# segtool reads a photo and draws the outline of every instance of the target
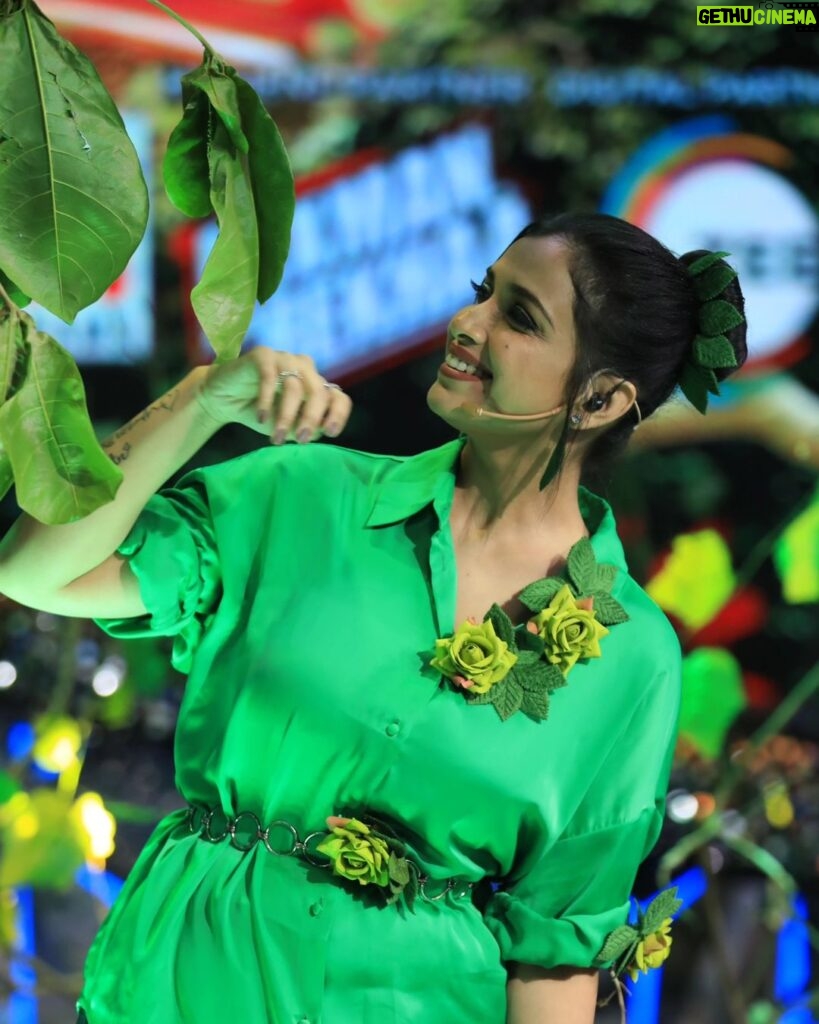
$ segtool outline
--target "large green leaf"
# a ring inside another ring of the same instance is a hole
[[[31,0],[25,0],[20,11],[0,19],[0,66],[4,75],[0,94],[0,266],[20,290],[69,323],[79,310],[95,301],[121,273],[145,231],[149,200],[138,159],[119,113],[92,64],[59,34]]]
[[[256,93],[244,80],[236,75],[236,81],[243,127],[250,143],[249,162],[259,234],[259,275],[257,297],[263,303],[274,293],[282,278],[291,240],[291,231],[295,207],[294,179],[288,155],[278,129]]]
[[[112,464],[98,443],[88,416],[83,385],[74,360],[52,337],[38,331],[30,317],[22,312],[15,320],[15,346],[25,346],[28,351],[27,373],[17,391],[0,406],[0,442],[8,454],[13,471],[18,505],[35,518],[49,525],[69,523],[81,518],[113,499],[123,478],[122,472]]]
[[[253,313],[258,283],[259,254],[258,231],[247,156],[236,152],[232,146],[226,129],[220,120],[213,127],[213,136],[208,154],[211,182],[211,199],[219,225],[219,233],[204,268],[201,279],[191,292],[191,301],[197,317],[220,361],[230,360],[238,356]]]

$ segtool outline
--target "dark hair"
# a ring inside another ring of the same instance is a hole
[[[596,371],[609,370],[635,384],[641,414],[644,420],[672,396],[698,329],[699,302],[686,267],[709,250],[694,250],[679,257],[643,229],[615,216],[601,213],[566,213],[531,223],[514,238],[556,236],[567,246],[568,268],[574,288],[573,315],[578,346],[577,359],[567,382],[567,411],[572,409]],[[582,471],[598,475],[624,449],[638,420],[634,407],[593,442],[586,455]],[[742,366],[747,356],[745,322],[725,332],[736,354],[737,368],[714,371],[720,381]],[[743,313],[744,299],[737,277],[719,295]]]

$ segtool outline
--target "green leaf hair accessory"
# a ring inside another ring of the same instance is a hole
[[[717,298],[737,275],[735,269],[719,261],[731,253],[721,251],[704,254],[688,266],[687,270],[694,283],[694,289],[700,304],[698,311],[698,332],[694,338],[678,384],[688,400],[703,415],[707,411],[708,393],[719,395],[718,378],[713,370],[735,368],[737,364],[735,352],[725,332],[745,322],[745,317],[733,304],[722,298]]]
[[[619,990],[621,975],[628,971],[631,981],[636,981],[640,972],[647,974],[649,969],[659,967],[669,957],[672,940],[670,933],[673,917],[683,904],[677,896],[677,887],[672,887],[661,892],[653,899],[644,912],[638,907],[638,919],[636,923],[620,926],[609,933],[595,959],[595,965],[602,967],[611,962],[611,976]],[[605,1005],[606,1001],[597,1005]]]
[[[605,627],[629,620],[627,613],[611,593],[618,571],[615,565],[597,563],[590,540],[582,537],[570,550],[566,565],[569,581],[558,575],[537,580],[522,590],[519,599],[534,615],[517,627],[497,604],[493,604],[480,624],[473,618],[465,620],[452,636],[435,640],[435,655],[429,663],[462,690],[470,704],[492,704],[503,722],[520,710],[537,721],[548,717],[549,694],[566,684],[566,677],[578,661],[602,656],[600,641],[611,631]]]

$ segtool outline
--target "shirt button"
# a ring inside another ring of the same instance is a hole
[[[319,915],[322,911],[322,904],[320,901],[312,904],[309,909],[309,913],[314,917]]]
[[[396,719],[389,723],[386,727],[385,731],[388,736],[395,736],[399,732],[400,728],[400,722]]]

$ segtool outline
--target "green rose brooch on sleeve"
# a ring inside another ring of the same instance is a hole
[[[463,692],[468,703],[493,704],[502,721],[520,710],[538,721],[547,718],[550,693],[566,684],[566,677],[577,661],[601,656],[600,640],[610,633],[608,627],[628,620],[628,614],[610,594],[618,569],[611,564],[597,564],[590,539],[584,537],[571,548],[567,561],[568,581],[558,576],[546,577],[525,587],[518,598],[534,615],[518,627],[497,604],[493,604],[480,625],[473,619],[466,620],[451,637],[436,639],[434,656],[429,663]]]

